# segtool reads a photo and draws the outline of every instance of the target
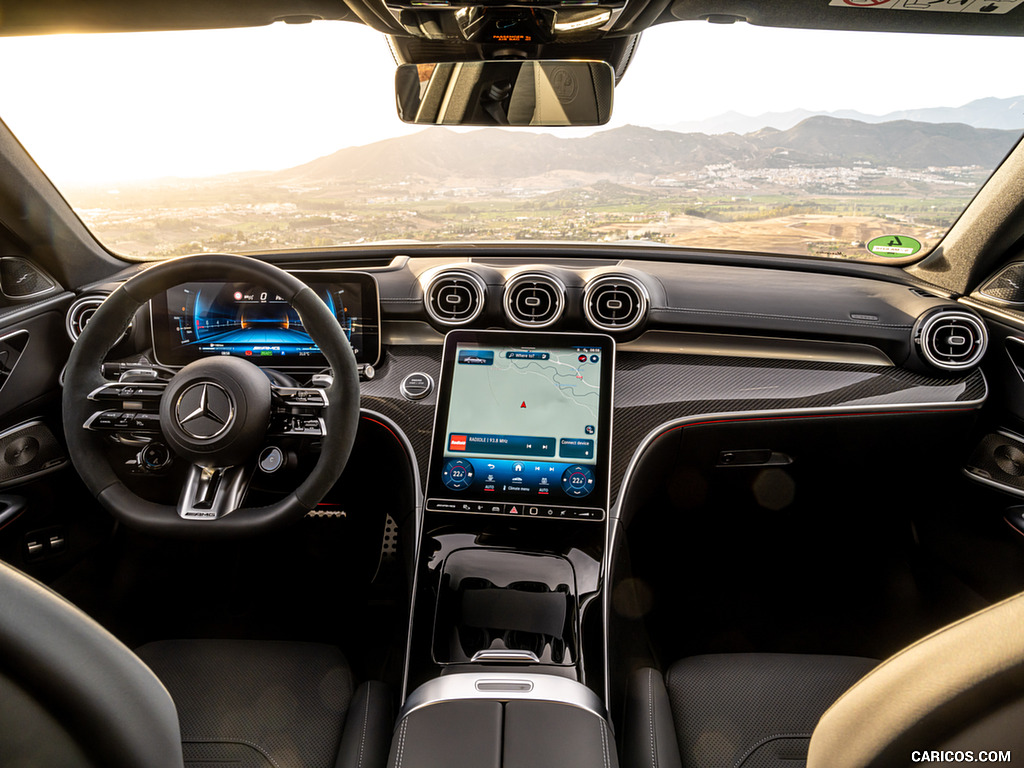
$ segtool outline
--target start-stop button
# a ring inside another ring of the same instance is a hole
[[[427,373],[414,373],[407,376],[402,382],[400,386],[400,391],[405,398],[411,400],[419,400],[424,398],[430,394],[434,388],[434,381]]]

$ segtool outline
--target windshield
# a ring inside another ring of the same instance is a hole
[[[382,36],[356,23],[324,22],[237,30],[12,38],[0,40],[0,68],[18,76],[0,78],[0,115],[99,239],[113,251],[146,259],[206,251],[240,252],[386,241],[556,241],[661,243],[674,246],[878,261],[919,259],[940,240],[1024,130],[1015,39],[788,30],[691,22],[664,24],[646,32],[619,87],[610,124],[588,129],[456,129],[405,125],[395,116],[394,61]],[[985,63],[964,76],[963,62]]]

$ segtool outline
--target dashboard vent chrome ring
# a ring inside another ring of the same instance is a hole
[[[982,321],[973,315],[965,312],[953,310],[937,312],[919,319],[914,332],[914,338],[923,357],[932,365],[942,370],[957,371],[973,367],[980,361],[986,350],[988,341],[987,332]]]
[[[451,326],[463,325],[471,322],[479,316],[483,310],[486,292],[486,286],[480,277],[468,271],[462,270],[445,270],[432,277],[425,290],[424,299],[426,311],[431,318],[441,324]]]
[[[95,294],[81,297],[71,304],[66,314],[65,321],[65,329],[72,342],[77,341],[86,325],[107,296]],[[133,323],[129,322],[124,331],[111,346],[111,349],[125,339],[132,328]]]
[[[605,275],[589,281],[584,289],[583,306],[587,320],[594,326],[602,330],[617,332],[631,330],[645,320],[650,302],[647,290],[643,284],[633,278],[621,275]]]
[[[564,284],[555,277],[536,273],[525,273],[514,277],[506,285],[504,300],[506,315],[511,322],[518,326],[526,328],[544,328],[554,324],[561,316],[566,306],[566,289]]]

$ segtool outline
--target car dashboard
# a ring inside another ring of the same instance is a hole
[[[616,351],[610,478],[613,511],[623,507],[643,455],[661,437],[687,425],[863,416],[961,413],[979,408],[987,396],[986,380],[977,366],[988,344],[985,325],[974,311],[906,280],[811,271],[806,268],[541,255],[422,256],[403,254],[351,268],[310,269],[308,262],[293,271],[330,301],[356,349],[361,372],[361,405],[366,416],[383,420],[399,434],[416,474],[419,499],[426,481],[443,343],[447,331],[501,329],[520,333],[605,334],[614,339]],[[197,299],[199,284],[181,286],[150,302],[110,355],[124,367],[146,361],[172,369],[203,356],[233,354],[281,372],[302,386],[323,370],[323,361],[288,311],[274,315],[274,296],[227,279],[224,283],[203,286],[214,299]],[[72,334],[115,282],[87,288],[72,307],[66,322]],[[753,450],[728,460],[754,465],[772,459]]]

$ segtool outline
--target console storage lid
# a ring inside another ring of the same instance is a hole
[[[394,732],[388,768],[555,768],[618,768],[615,744],[600,698],[586,687],[572,680],[549,675],[519,675],[511,673],[475,673],[443,676],[424,684],[409,696]]]

